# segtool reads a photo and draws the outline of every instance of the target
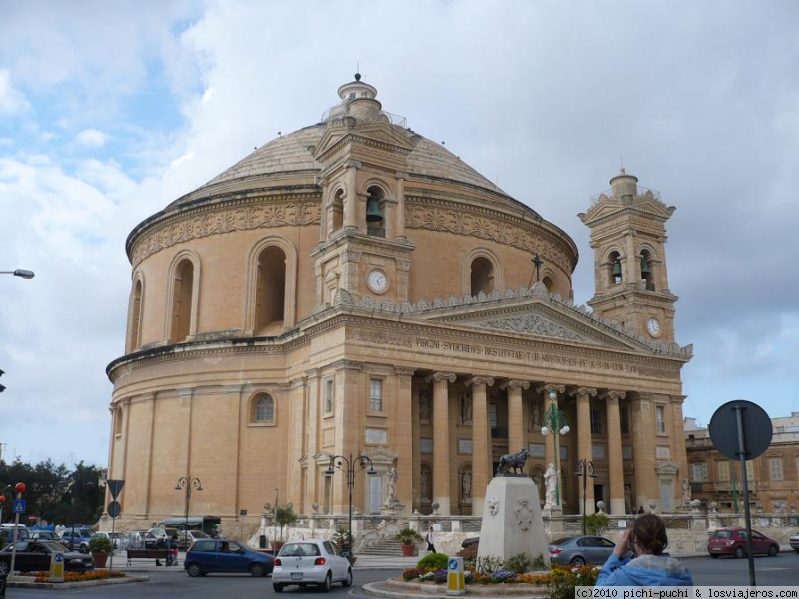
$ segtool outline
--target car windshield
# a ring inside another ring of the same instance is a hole
[[[714,537],[717,538],[725,538],[730,539],[732,534],[731,531],[727,531],[719,530],[714,533]]]

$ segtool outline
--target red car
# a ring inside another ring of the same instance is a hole
[[[709,538],[707,548],[711,558],[717,558],[721,555],[733,555],[738,558],[746,556],[746,528],[730,527],[716,530]],[[779,544],[774,540],[758,532],[753,530],[751,542],[753,555],[763,554],[774,557],[779,553]]]

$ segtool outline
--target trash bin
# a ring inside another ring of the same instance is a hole
[[[260,535],[259,538],[259,548],[264,550],[267,546],[267,539],[266,535]]]

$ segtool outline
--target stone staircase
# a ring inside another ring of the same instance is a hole
[[[402,555],[401,543],[398,541],[386,539],[381,539],[379,540],[373,541],[368,544],[361,547],[357,550],[356,555],[363,555],[398,557]]]

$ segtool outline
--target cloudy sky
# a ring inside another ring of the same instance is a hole
[[[574,277],[576,302],[585,303],[593,293],[592,259],[587,230],[577,218],[622,164],[677,209],[669,223],[668,258],[671,290],[677,294],[677,340],[695,345],[695,358],[684,370],[685,414],[706,423],[717,406],[736,397],[761,403],[773,417],[799,410],[799,286],[795,229],[799,211],[795,188],[799,162],[799,5],[794,2],[651,2],[431,1],[219,2],[115,1],[0,2],[0,270],[27,268],[37,272],[32,281],[0,274],[0,366],[7,389],[0,397],[0,442],[6,443],[6,459],[106,462],[111,388],[104,366],[123,352],[130,271],[123,244],[131,227],[277,135],[317,122],[324,111],[337,102],[336,87],[352,79],[357,63],[366,81],[376,86],[385,110],[407,117],[410,128],[445,146],[508,192],[566,230],[578,244],[582,258]]]

